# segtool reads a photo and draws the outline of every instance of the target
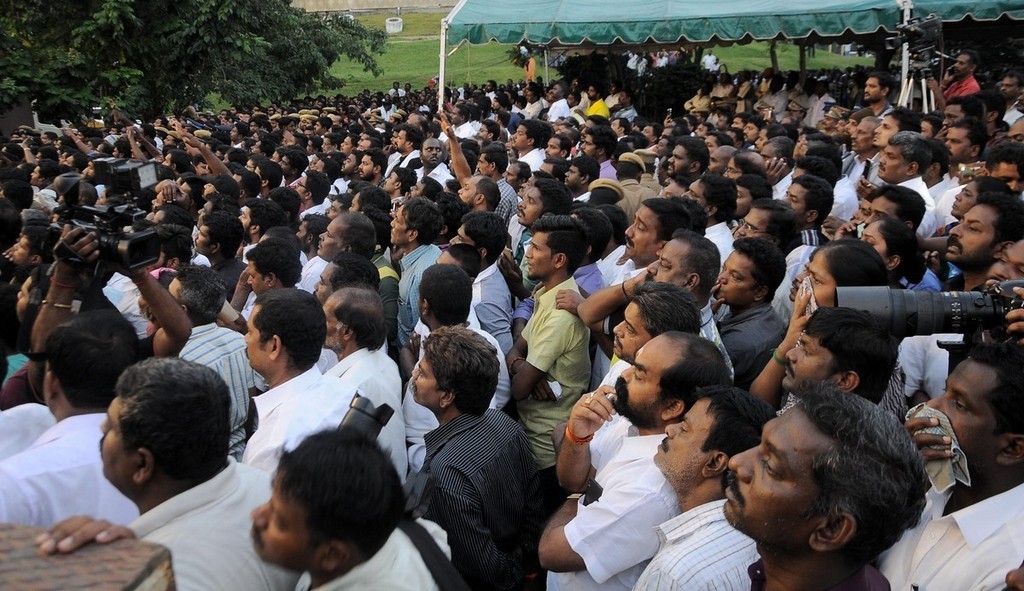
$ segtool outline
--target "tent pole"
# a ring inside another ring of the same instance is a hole
[[[548,49],[546,48],[544,49],[545,71],[545,83],[550,85],[549,62],[549,58]]]
[[[439,72],[438,95],[438,113],[443,112],[444,108],[446,73],[446,63],[447,55],[446,50],[449,22],[448,18],[446,17],[441,20],[440,46],[439,57]]]

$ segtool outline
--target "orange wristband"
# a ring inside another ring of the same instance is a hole
[[[565,435],[568,440],[577,445],[581,445],[585,444],[589,442],[593,439],[593,434],[585,438],[579,438],[573,434],[569,427],[567,423],[565,431]]]

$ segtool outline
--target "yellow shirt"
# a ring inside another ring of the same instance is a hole
[[[590,376],[589,332],[584,323],[576,316],[567,311],[557,309],[555,299],[558,292],[564,290],[579,291],[576,281],[571,277],[548,292],[543,287],[535,293],[535,309],[522,334],[528,345],[526,361],[536,368],[546,373],[546,380],[557,382],[562,389],[561,397],[555,401],[539,401],[529,397],[518,402],[517,407],[539,470],[555,465],[556,456],[551,437],[552,431],[558,424],[567,420],[572,407],[589,384]]]
[[[599,99],[590,105],[586,112],[586,116],[599,115],[609,119],[611,116],[610,110],[603,99]]]

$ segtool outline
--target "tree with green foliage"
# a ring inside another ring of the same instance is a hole
[[[0,0],[0,113],[30,100],[43,119],[80,119],[107,99],[115,99],[124,112],[147,118],[168,111],[176,112],[190,104],[203,102],[212,93],[233,104],[250,104],[312,93],[317,89],[339,89],[343,82],[330,73],[331,66],[342,57],[363,65],[364,71],[381,74],[375,58],[384,52],[387,34],[348,17],[314,15],[293,7],[285,0]]]

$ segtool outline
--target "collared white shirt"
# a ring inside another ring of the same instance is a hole
[[[455,129],[455,135],[460,139],[470,139],[474,138],[479,130],[480,123],[475,121],[469,121],[464,123]]]
[[[135,519],[128,527],[142,540],[170,548],[176,586],[181,591],[213,589],[232,591],[292,589],[299,578],[297,574],[264,562],[256,554],[250,532],[252,521],[251,512],[270,498],[271,476],[255,468],[237,463],[234,459],[228,458],[228,465],[212,478],[165,501]]]
[[[449,168],[445,162],[440,162],[427,176],[437,181],[443,186],[444,188],[448,180],[455,178],[451,173]],[[423,178],[424,167],[416,168],[417,180],[421,181]]]
[[[773,198],[777,200],[785,200],[787,197],[787,193],[788,189],[792,183],[792,171],[782,178],[772,187],[773,193]]]
[[[43,432],[29,448],[0,462],[0,522],[48,528],[58,521],[77,515],[87,515],[125,526],[138,516],[138,510],[134,503],[117,491],[104,476],[100,451],[101,425],[106,417],[105,413],[91,413],[67,417]]]
[[[676,495],[652,460],[657,447],[664,438],[662,434],[641,436],[627,420],[618,416],[597,432],[590,445],[592,464],[596,471],[595,479],[604,489],[599,499],[584,507],[581,498],[576,516],[564,527],[564,534],[570,546],[585,562],[587,570],[562,573],[549,572],[546,586],[550,591],[573,590],[628,590],[632,588],[649,561],[658,550],[659,540],[654,528],[679,513]]]
[[[349,388],[358,390],[359,395],[365,397],[377,407],[387,403],[395,413],[382,429],[377,439],[381,446],[388,454],[403,480],[407,472],[408,464],[405,442],[405,425],[402,411],[402,384],[398,366],[387,354],[387,346],[374,351],[364,348],[354,352],[339,361],[323,375],[330,377],[336,377]]]
[[[389,157],[389,164],[384,175],[384,179],[397,167],[408,167],[412,160],[420,157],[420,150],[412,150],[410,153],[403,157],[400,153],[396,153]]]
[[[964,186],[956,184],[943,193],[937,201],[934,213],[936,228],[939,228],[957,221],[952,214],[952,208],[955,202],[956,197],[963,191]]]
[[[937,208],[939,201],[948,190],[959,186],[959,179],[950,175],[947,173],[939,182],[929,187],[929,193],[935,202]],[[945,224],[938,224],[940,226]]]
[[[546,157],[544,149],[534,148],[525,154],[521,155],[518,159],[519,162],[523,162],[527,164],[532,172],[538,172]]]
[[[913,190],[921,196],[925,203],[926,210],[921,223],[916,232],[918,236],[926,238],[932,236],[938,227],[935,216],[935,203],[929,192],[926,184],[921,176],[917,176],[898,184],[898,186],[905,187]]]
[[[615,249],[605,257],[598,261],[598,266],[604,279],[605,285],[615,285],[614,281],[619,275],[621,266],[617,264],[618,260],[624,255],[627,245],[623,244]],[[623,264],[633,264],[631,260]]]
[[[720,222],[706,228],[705,233],[705,237],[714,243],[718,248],[720,256],[720,269],[733,250],[733,243],[734,239],[731,231],[726,222]]]
[[[1006,573],[1018,567],[1024,554],[1024,484],[943,517],[943,510],[951,492],[939,493],[933,488],[927,492],[927,502],[918,526],[907,531],[897,543],[880,557],[879,570],[890,581],[893,591],[973,590],[1003,590]]]
[[[33,444],[46,430],[54,426],[56,422],[54,417],[49,408],[41,404],[22,404],[0,412],[0,461],[23,451]]]
[[[330,204],[330,200],[325,198],[320,204],[315,204],[306,209],[299,214],[299,220],[303,219],[307,216],[316,214],[325,215],[326,211]]]
[[[322,272],[331,262],[318,255],[307,261],[302,270],[298,287],[309,293],[314,294],[316,283],[319,282]]]
[[[546,118],[549,122],[554,122],[560,119],[571,117],[571,111],[565,98],[561,98],[550,105]]]
[[[243,456],[243,463],[259,468],[269,473],[276,471],[280,451],[293,449],[307,436],[320,430],[337,428],[348,409],[356,389],[336,378],[323,376],[314,365],[305,372],[265,392],[254,399],[259,419],[259,427],[248,443]]]
[[[848,179],[852,182],[856,183],[863,175],[866,162],[868,162],[872,159],[863,159],[855,153],[853,152],[850,167],[844,178]]]
[[[704,503],[656,527],[662,545],[639,579],[635,588],[652,591],[729,590],[744,591],[750,589],[749,565],[757,561],[759,557],[754,541],[734,528],[726,521],[723,511],[725,499]]]
[[[356,566],[345,574],[315,589],[315,591],[357,591],[376,590],[399,591],[435,591],[439,589],[416,546],[404,532],[396,528],[382,548],[367,561]],[[416,522],[424,527],[446,556],[451,554],[447,540],[447,533],[435,523],[419,518]]]
[[[859,208],[859,199],[856,193],[856,189],[853,181],[847,177],[841,177],[836,184],[834,188],[834,203],[829,215],[834,216],[844,221],[849,221]]]

